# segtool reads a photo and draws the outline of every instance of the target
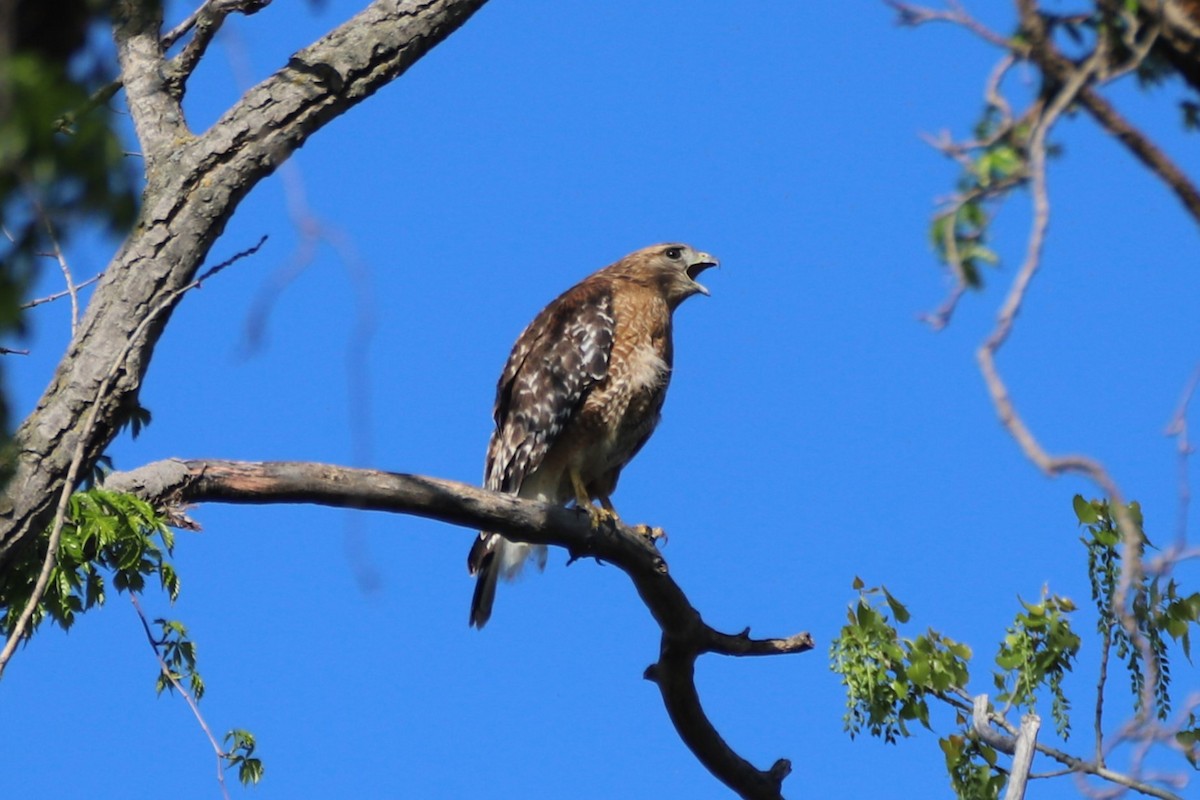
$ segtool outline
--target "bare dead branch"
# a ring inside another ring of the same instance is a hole
[[[1018,736],[1017,734],[1010,774],[1005,793],[1005,800],[1023,800],[1025,794],[1041,721],[1038,715],[1030,713],[1023,716]]]
[[[658,685],[667,710],[680,736],[706,768],[743,798],[780,798],[781,784],[791,765],[783,758],[767,771],[758,770],[735,753],[718,734],[701,707],[693,679],[695,658],[706,652],[742,656],[801,653],[814,647],[810,634],[802,633],[786,639],[751,639],[747,630],[737,634],[724,634],[708,626],[673,579],[651,536],[620,523],[595,530],[584,511],[539,503],[436,478],[304,462],[244,462],[201,460],[166,460],[128,472],[109,475],[103,483],[106,489],[133,493],[172,514],[189,502],[216,502],[250,504],[303,503],[410,514],[478,530],[492,530],[516,541],[563,547],[575,558],[593,557],[625,571],[662,632],[659,659],[645,674]]]

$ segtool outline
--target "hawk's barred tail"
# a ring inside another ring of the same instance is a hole
[[[501,565],[497,545],[502,544],[500,537],[494,534],[481,534],[476,540],[468,557],[468,569],[471,574],[477,575],[477,580],[471,603],[469,626],[481,629],[491,617]]]
[[[493,557],[489,557],[478,576],[472,600],[469,624],[473,627],[481,629],[489,619],[491,615],[496,592],[499,568]]]

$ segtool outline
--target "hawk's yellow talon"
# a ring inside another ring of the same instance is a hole
[[[607,524],[616,523],[619,519],[614,511],[610,509],[595,506],[588,502],[583,507],[587,512],[593,529],[597,529]]]
[[[660,527],[653,527],[646,524],[639,524],[634,527],[634,531],[639,535],[656,542],[660,540],[665,544],[668,540],[668,536],[664,529]]]

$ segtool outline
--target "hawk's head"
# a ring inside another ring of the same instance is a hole
[[[625,275],[639,282],[651,284],[659,290],[672,308],[694,294],[709,294],[708,289],[695,280],[706,269],[718,265],[718,260],[709,254],[697,251],[688,245],[680,243],[664,243],[645,248],[629,255],[616,265],[615,272]]]

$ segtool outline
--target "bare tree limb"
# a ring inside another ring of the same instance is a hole
[[[627,574],[663,633],[658,661],[645,672],[658,686],[669,715],[683,741],[711,773],[744,798],[781,798],[781,782],[791,770],[790,762],[782,758],[766,771],[759,770],[736,754],[717,733],[701,707],[693,676],[696,657],[707,652],[736,656],[772,655],[804,652],[815,646],[807,632],[784,639],[751,639],[748,629],[738,634],[724,634],[708,626],[672,577],[651,536],[620,523],[595,529],[583,511],[542,504],[442,479],[304,462],[255,462],[166,460],[128,472],[109,475],[104,482],[105,489],[134,493],[173,516],[187,503],[207,501],[244,504],[301,503],[412,514],[470,528],[496,531],[515,541],[564,547],[573,558],[590,557],[615,565]]]
[[[987,694],[972,697],[963,687],[951,687],[948,693],[939,695],[940,699],[972,718],[972,732],[988,745],[1001,752],[1015,753],[1021,729],[1000,713],[988,710]],[[1068,773],[1073,773],[1079,776],[1091,775],[1160,800],[1183,800],[1180,796],[1167,789],[1147,783],[1137,777],[1107,768],[1101,760],[1090,761],[1035,741],[1033,746],[1036,751],[1063,765]],[[1007,732],[1008,737],[990,728],[989,722]],[[1061,774],[1057,772],[1029,776],[1040,778]]]
[[[1011,770],[1005,793],[1005,800],[1023,800],[1025,794],[1041,721],[1037,714],[1029,713],[1024,716],[1016,740]]]

